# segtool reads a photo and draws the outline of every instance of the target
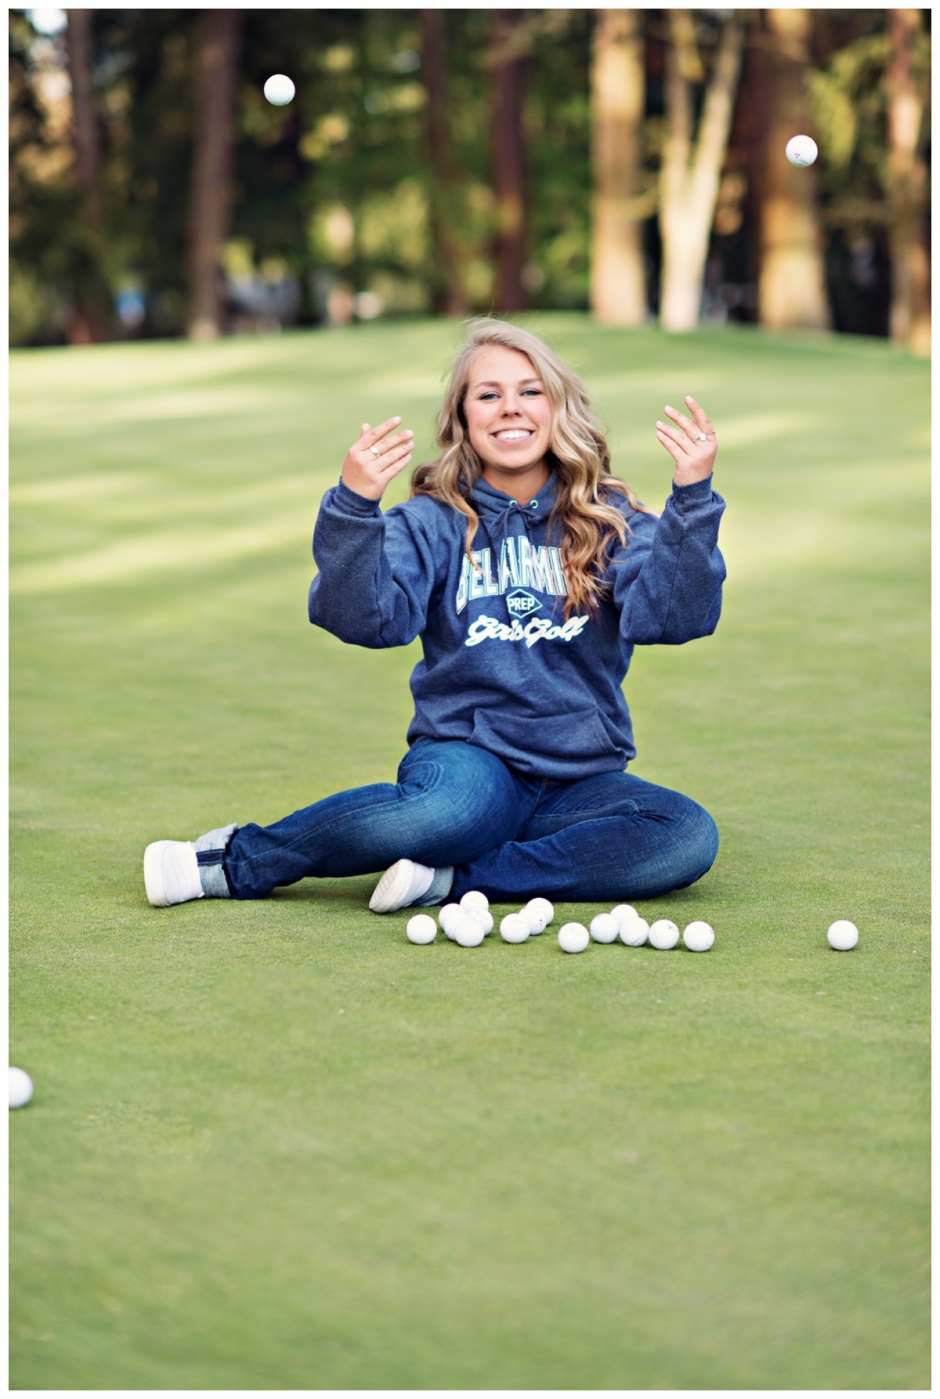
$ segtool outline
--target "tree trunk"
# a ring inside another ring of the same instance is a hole
[[[520,11],[495,10],[494,22],[497,56],[494,65],[494,125],[495,183],[498,234],[495,305],[498,310],[509,311],[525,309],[526,297],[522,279],[525,256],[525,172],[522,127],[522,112],[525,59],[501,54],[521,16]]]
[[[99,224],[101,213],[98,180],[101,156],[98,126],[93,97],[91,11],[71,9],[66,11],[68,21],[67,34],[68,63],[72,92],[73,136],[75,151],[74,179],[84,194],[82,216],[91,225]],[[99,322],[101,307],[92,304],[101,298],[89,296],[87,286],[75,288],[75,300],[69,317],[68,334],[69,343],[77,345],[94,343],[102,338]]]
[[[666,94],[667,134],[661,174],[660,227],[663,250],[659,321],[666,330],[681,332],[692,330],[698,323],[702,284],[718,187],[730,129],[741,62],[742,32],[734,12],[723,24],[713,71],[705,93],[697,140],[693,143],[692,83],[703,76],[696,48],[691,16],[688,10],[669,10],[671,40],[666,53]]]
[[[809,9],[772,9],[765,12],[771,41],[767,57],[767,136],[763,166],[760,225],[759,322],[772,328],[828,328],[831,323],[825,277],[816,170],[791,166],[785,155],[786,142],[794,135],[810,133],[811,120],[805,79],[812,19]]]
[[[445,315],[466,316],[469,306],[463,283],[456,214],[457,181],[447,120],[445,10],[421,10],[425,86],[428,94],[428,137],[431,171],[430,211],[434,268],[432,273],[435,309]]]
[[[66,10],[68,22],[67,32],[69,73],[71,81],[74,139],[76,157],[74,173],[77,184],[89,191],[90,196],[94,196],[100,162],[100,145],[93,99],[92,62],[91,10]]]
[[[890,333],[892,340],[908,345],[918,354],[929,354],[931,329],[930,302],[930,266],[926,222],[927,174],[922,145],[924,104],[914,76],[914,46],[923,21],[919,9],[888,11],[891,58],[887,74],[889,157],[889,240],[891,267]]]
[[[188,335],[197,341],[216,338],[221,331],[221,251],[228,231],[232,197],[232,172],[234,148],[234,115],[242,16],[239,10],[219,9],[205,12],[201,20],[195,73],[197,114],[188,224],[189,282]]]
[[[612,9],[596,11],[592,71],[592,147],[594,188],[591,261],[591,308],[597,320],[604,324],[636,326],[646,323],[647,315],[641,220],[645,215],[638,205],[642,123],[645,109],[644,45],[637,11]]]

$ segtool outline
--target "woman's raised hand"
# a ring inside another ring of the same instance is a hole
[[[347,451],[342,470],[342,481],[348,488],[360,496],[376,501],[380,500],[389,483],[410,461],[414,435],[412,430],[394,431],[402,421],[396,415],[373,429],[364,422],[358,441]]]
[[[692,415],[692,419],[667,405],[664,410],[675,426],[656,421],[657,438],[671,455],[675,463],[675,484],[686,485],[707,478],[713,471],[718,448],[717,438],[710,420],[701,407],[690,395],[684,399]]]

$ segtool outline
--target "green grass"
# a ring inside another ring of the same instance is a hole
[[[652,427],[664,404],[694,392],[718,424],[729,580],[717,635],[684,648],[638,651],[626,688],[637,727],[639,775],[684,789],[715,813],[724,842],[715,869],[697,886],[642,910],[714,923],[718,942],[707,957],[600,946],[569,959],[550,935],[518,947],[409,946],[402,918],[368,915],[369,880],[305,882],[262,903],[210,902],[156,912],[143,900],[141,850],[155,837],[189,838],[228,820],[267,822],[342,787],[391,778],[402,751],[415,649],[381,654],[351,649],[306,624],[309,542],[318,502],[360,424],[400,411],[425,441],[455,327],[433,322],[234,341],[13,354],[11,1059],[35,1076],[34,1104],[11,1117],[11,1382],[14,1388],[922,1388],[928,1386],[928,1102],[927,751],[928,368],[880,342],[725,331],[681,338],[598,329],[580,314],[533,320],[584,373],[611,428],[616,467],[648,502],[662,504],[671,474]],[[829,952],[824,929],[842,915],[862,929],[855,953]]]

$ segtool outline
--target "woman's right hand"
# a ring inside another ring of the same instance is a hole
[[[342,470],[342,481],[351,490],[362,497],[376,501],[380,500],[389,483],[411,460],[414,433],[410,430],[394,431],[402,421],[396,415],[373,429],[366,423],[362,424],[360,439],[347,451]]]

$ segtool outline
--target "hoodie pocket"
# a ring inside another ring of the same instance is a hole
[[[616,744],[610,737],[596,708],[584,708],[564,714],[541,717],[530,717],[499,710],[479,709],[475,711],[471,742],[494,753],[522,771],[548,776],[566,776],[570,767],[583,772],[598,763],[597,770],[610,770],[612,757],[626,762],[626,743]]]

